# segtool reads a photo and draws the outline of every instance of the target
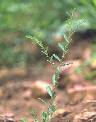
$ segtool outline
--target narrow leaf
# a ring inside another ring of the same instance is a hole
[[[47,113],[46,112],[42,112],[42,122],[46,122],[47,118]]]
[[[27,122],[29,121],[25,118],[21,118],[20,122]]]
[[[68,36],[67,38],[66,34],[63,35],[66,42],[69,43]]]
[[[53,54],[54,58],[58,60],[59,62],[60,60],[60,58],[55,54]]]
[[[26,38],[30,39],[34,42],[37,43],[42,49],[44,47],[42,41],[40,41],[36,38],[30,35],[27,35]]]
[[[53,61],[53,54],[50,58],[50,61]]]
[[[38,101],[39,99],[42,103],[47,104],[46,101],[41,98],[38,98]]]
[[[56,80],[55,73],[52,77],[52,81],[53,85],[56,85],[57,81]]]
[[[51,98],[53,95],[53,93],[49,85],[48,87],[47,85],[46,89],[47,91]]]
[[[64,46],[60,43],[58,43],[59,48],[63,51],[64,51]]]
[[[55,74],[55,76],[56,82],[59,78],[60,74],[60,70],[58,68]]]
[[[56,106],[54,105],[50,105],[48,109],[49,114],[50,113],[54,113],[56,110]]]
[[[32,39],[34,38],[30,35],[26,35],[26,38],[31,39]]]

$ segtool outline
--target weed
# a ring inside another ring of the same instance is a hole
[[[46,56],[47,60],[52,66],[55,70],[55,72],[52,77],[53,90],[50,86],[45,87],[47,88],[46,89],[50,97],[50,99],[48,103],[47,103],[43,100],[42,99],[40,100],[44,102],[43,103],[47,104],[48,106],[46,111],[43,111],[41,116],[42,122],[49,122],[53,115],[56,110],[56,105],[55,100],[56,96],[55,89],[56,89],[58,85],[58,81],[61,71],[62,73],[61,69],[62,65],[63,67],[70,64],[68,63],[64,63],[64,58],[67,53],[69,49],[69,47],[71,43],[71,36],[73,35],[74,31],[69,20],[65,23],[68,25],[70,31],[65,33],[63,33],[64,38],[64,42],[58,43],[58,47],[60,48],[62,55],[61,57],[56,54],[55,53],[50,56],[49,57],[48,50],[48,46],[44,45],[43,42],[34,37],[30,36],[30,35],[26,37],[30,39],[38,45],[39,45],[40,49],[41,47],[41,52]],[[34,112],[33,110],[32,115],[34,119],[34,122],[39,122],[38,118],[37,120],[37,115],[35,111]],[[58,64],[54,62],[57,61],[58,61]]]

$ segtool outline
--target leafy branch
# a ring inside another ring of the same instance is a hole
[[[61,67],[64,66],[66,66],[70,64],[71,63],[64,63],[64,59],[66,54],[68,53],[69,47],[71,43],[72,39],[72,35],[74,34],[75,30],[72,28],[70,20],[72,19],[69,19],[67,24],[69,29],[69,32],[65,32],[63,33],[64,39],[64,41],[60,43],[58,43],[58,46],[62,53],[62,56],[61,57],[56,54],[55,53],[50,56],[49,55],[48,50],[48,46],[45,46],[42,41],[37,39],[37,38],[34,37],[29,35],[27,36],[26,37],[30,39],[34,42],[41,48],[41,52],[46,56],[48,62],[54,67],[55,71],[55,72],[52,77],[52,81],[51,79],[53,86],[53,88],[52,88],[49,86],[46,87],[46,89],[50,97],[49,103],[47,103],[43,100],[41,98],[41,101],[44,101],[42,102],[48,104],[48,106],[47,110],[42,112],[42,122],[49,122],[53,115],[56,110],[56,105],[55,100],[56,96],[55,89],[57,88],[58,84],[58,80],[60,76],[61,71]],[[35,116],[33,116],[34,120],[34,122],[40,122],[37,120],[37,116],[35,112]],[[59,63],[57,66],[57,63],[55,63],[55,60]],[[75,28],[78,28],[79,27],[77,24]]]

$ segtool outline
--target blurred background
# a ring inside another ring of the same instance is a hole
[[[64,30],[64,24],[66,20],[69,17],[67,13],[71,11],[73,10],[71,9],[76,9],[78,15],[78,10],[80,15],[78,22],[82,18],[87,20],[83,23],[82,21],[81,28],[79,26],[79,32],[86,32],[89,30],[94,32],[96,28],[96,4],[95,0],[79,0],[81,1],[75,0],[70,0],[66,1],[64,0],[58,1],[60,0],[55,0],[55,2],[51,0],[43,0],[43,3],[39,0],[6,0],[1,0],[0,7],[0,67],[7,66],[7,67],[24,66],[29,62],[29,59],[33,59],[31,62],[35,60],[33,55],[30,55],[31,52],[32,54],[32,50],[30,46],[33,45],[24,37],[27,35],[37,36],[35,37],[37,38],[47,42],[48,44],[53,43],[52,35],[55,33],[57,34],[57,40]],[[74,16],[74,20],[75,22],[75,18]]]
[[[66,28],[66,20],[70,18],[68,13],[74,11],[72,20],[70,20],[72,24],[72,28],[74,28],[75,32],[73,36],[73,40],[68,54],[65,58],[66,61],[72,60],[76,64],[70,69],[74,69],[75,73],[71,74],[74,71],[70,71],[65,75],[63,79],[60,80],[66,81],[63,84],[65,85],[70,82],[66,82],[68,81],[84,81],[88,80],[88,84],[96,82],[96,0],[41,0],[0,0],[0,89],[0,112],[10,112],[14,113],[19,116],[18,114],[21,113],[21,116],[28,112],[29,108],[39,105],[40,110],[42,105],[38,103],[33,99],[33,104],[31,99],[33,98],[31,94],[32,90],[30,90],[30,86],[37,80],[45,80],[45,82],[49,82],[53,71],[45,60],[46,60],[37,45],[33,44],[31,40],[26,38],[26,35],[30,35],[34,36],[48,45],[50,50],[50,54],[54,53],[61,54],[57,46],[57,43],[63,41],[63,33],[68,31],[68,28]],[[81,22],[77,29],[74,25],[78,25],[79,22]],[[22,103],[15,102],[17,98]],[[20,94],[22,96],[17,96]],[[25,108],[22,106],[26,106]],[[28,85],[29,82],[29,87]]]

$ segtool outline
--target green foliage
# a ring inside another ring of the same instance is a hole
[[[39,122],[37,117],[37,113],[36,110],[33,110],[32,109],[31,114],[34,120],[34,122]]]
[[[20,122],[28,122],[28,120],[24,117],[25,118],[21,118]]]
[[[55,73],[52,77],[52,83],[55,87],[56,86],[58,85],[58,81],[60,73],[60,71],[58,67],[61,67],[59,66],[58,66]]]
[[[71,42],[71,37],[75,30],[73,30],[73,29],[69,20],[68,19],[68,24],[71,25],[67,27],[70,27],[69,30],[70,31],[63,34],[64,35],[64,39],[65,39],[64,43],[60,42],[62,43],[58,43],[58,45],[62,53],[62,56],[61,57],[56,54],[53,53],[50,57],[48,51],[48,47],[44,45],[42,41],[40,41],[37,39],[31,36],[25,36],[30,39],[34,42],[41,48],[41,52],[46,56],[48,62],[52,65],[55,70],[55,72],[52,77],[52,80],[53,88],[52,88],[49,86],[46,87],[46,89],[48,93],[51,98],[49,101],[48,106],[46,111],[43,111],[41,117],[42,115],[42,122],[49,122],[53,115],[56,110],[55,99],[56,95],[55,90],[58,85],[58,80],[61,72],[60,68],[61,66],[65,66],[69,64],[65,64],[64,61],[64,57],[68,51],[69,46]],[[42,99],[40,100],[44,102],[42,103],[48,104],[43,100]],[[57,62],[60,64],[55,63]],[[34,119],[34,116],[33,117]],[[36,119],[36,116],[35,117]]]
[[[42,112],[42,122],[46,122],[47,118],[47,113],[46,112]]]
[[[57,82],[55,74],[52,76],[52,81],[53,85],[56,85]]]
[[[59,48],[63,51],[64,51],[64,46],[60,43],[58,43]]]
[[[27,53],[22,50],[16,51],[15,52],[15,48],[10,45],[10,46],[3,42],[1,42],[0,45],[0,66],[4,66],[3,65],[8,67],[21,66],[19,65],[24,66],[25,66],[27,61],[27,57],[28,57]]]
[[[50,41],[51,36],[55,33],[56,34],[63,35],[67,32],[70,31],[70,26],[72,26],[73,30],[78,31],[85,31],[89,29],[96,29],[96,4],[95,0],[49,0],[0,0],[0,43],[1,41],[5,42],[6,40],[10,40],[11,44],[14,42],[14,38],[15,38],[13,33],[9,33],[14,36],[10,39],[6,31],[8,32],[12,32],[16,33],[19,32],[22,36],[19,37],[19,40],[23,40],[25,39],[21,37],[25,35],[25,34],[28,35],[32,34],[32,36],[37,37],[39,41],[43,40],[46,40],[47,44],[52,43],[52,41]],[[12,47],[7,55],[4,53],[8,51],[6,50],[8,49],[4,48],[2,54],[4,57],[4,59],[1,55],[0,61],[2,66],[6,65],[6,66],[10,65],[11,66],[15,65],[16,67],[16,62],[18,62],[14,56],[16,57],[18,56],[14,53],[13,45]],[[26,64],[27,56],[25,56],[27,52],[24,53],[24,55],[20,53],[18,54],[19,56],[20,54],[20,65],[23,64],[25,65]],[[68,23],[66,23],[66,21],[69,17],[68,12],[70,13],[70,11],[74,11],[74,7],[75,9],[76,7],[77,11],[73,12],[73,18],[70,22],[70,24]],[[78,25],[78,23],[81,23],[78,29],[76,26],[73,25]],[[59,43],[59,47],[64,51],[63,45],[62,48]],[[18,34],[16,37],[17,43],[18,41]],[[8,39],[3,38],[3,36],[7,38]],[[4,60],[5,60],[7,61],[3,63]],[[87,20],[84,22],[82,21]],[[78,15],[79,17],[79,18],[77,17]],[[80,17],[79,15],[80,12]],[[10,60],[9,58],[10,56]],[[8,61],[7,59],[8,57]],[[24,58],[24,62],[23,60]]]
[[[81,16],[78,21],[82,19],[82,17],[87,19],[86,23],[88,24],[86,27],[86,29],[92,29],[96,28],[96,4],[95,0],[78,0],[80,1],[74,0],[67,0],[69,1],[61,0],[55,0],[55,2],[51,0],[43,0],[43,2],[40,0],[6,0],[1,0],[0,3],[0,14],[1,12],[0,19],[0,28],[13,29],[18,30],[24,32],[33,33],[37,38],[37,36],[41,38],[42,36],[44,37],[45,35],[58,29],[60,26],[65,25],[66,18],[68,18],[68,15],[65,13],[73,10],[71,9],[77,8],[80,13]],[[78,12],[73,14],[75,15],[73,16],[78,16]],[[75,22],[75,20],[71,23],[77,22],[77,19]],[[84,28],[79,28],[82,29]]]
[[[60,59],[58,55],[54,54],[53,53],[53,57],[60,62]]]
[[[51,88],[49,87],[51,86],[47,86],[46,89],[48,93],[50,96],[51,97],[53,97],[53,92]]]

